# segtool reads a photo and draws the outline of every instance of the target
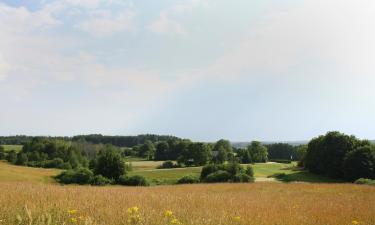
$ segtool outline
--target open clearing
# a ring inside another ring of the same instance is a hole
[[[0,181],[13,181],[11,182],[17,181],[38,182],[54,182],[53,176],[57,175],[61,170],[53,169],[33,168],[29,167],[25,167],[12,165],[3,161],[0,161]]]
[[[10,151],[15,150],[17,152],[21,151],[23,146],[21,145],[1,145],[3,146],[5,151]]]

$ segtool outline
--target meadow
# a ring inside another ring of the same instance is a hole
[[[295,182],[286,183],[280,182],[259,182],[247,184],[207,184],[185,185],[168,185],[145,187],[130,187],[114,186],[100,187],[68,185],[64,186],[58,184],[50,177],[57,174],[60,170],[32,168],[16,166],[0,161],[0,187],[1,191],[0,200],[0,225],[27,224],[80,224],[115,225],[134,224],[151,225],[174,224],[204,225],[269,224],[289,225],[312,224],[317,225],[324,224],[339,225],[375,224],[375,186],[333,183],[319,183]],[[160,162],[144,162],[133,162],[134,169],[132,173],[146,175],[149,180],[153,177],[166,179],[171,181],[186,174],[194,174],[199,175],[200,167],[161,170],[156,168]],[[287,175],[299,174],[291,164],[262,163],[253,165],[256,176],[259,181],[283,170]],[[28,211],[24,210],[27,205]]]
[[[29,224],[29,220],[24,208],[26,204],[30,212],[30,217],[35,221],[43,215],[48,214],[58,224],[85,224],[79,221],[88,218],[99,225],[147,224],[151,225],[174,224],[207,225],[263,224],[296,225],[307,224],[316,225],[375,224],[375,187],[347,184],[319,184],[262,182],[250,184],[211,184],[141,187],[117,187],[63,186],[52,184],[47,184],[24,182],[7,182],[1,181],[0,186],[1,190],[0,203],[3,207],[0,210],[0,216],[1,224],[8,225],[18,224],[17,217],[23,221],[21,224]],[[136,218],[132,212],[127,212],[130,207],[136,207]]]

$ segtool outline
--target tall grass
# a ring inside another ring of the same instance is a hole
[[[265,183],[243,184],[211,184],[147,187],[100,187],[78,186],[63,186],[48,184],[17,182],[0,182],[0,220],[2,225],[10,225],[17,224],[17,215],[25,215],[25,204],[35,221],[43,215],[49,215],[57,221],[66,221],[65,224],[75,224],[79,222],[70,221],[71,216],[66,213],[70,210],[77,210],[77,215],[92,219],[97,225],[118,225],[129,224],[131,217],[128,212],[128,208],[137,207],[137,224],[152,225],[171,224],[172,220],[165,219],[165,213],[173,212],[173,216],[180,224],[201,225],[222,225],[249,224],[260,225],[264,224],[281,225],[297,225],[306,224],[323,225],[375,224],[375,187],[347,184]]]

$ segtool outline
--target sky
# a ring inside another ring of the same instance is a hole
[[[336,130],[368,139],[375,139],[375,0],[263,0],[154,0],[1,0],[0,5],[0,135],[70,135],[97,133],[112,135],[132,135],[148,133],[168,134],[200,141],[213,141],[223,138],[235,141],[288,141],[307,140],[331,130]]]

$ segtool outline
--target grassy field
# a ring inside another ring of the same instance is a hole
[[[0,161],[0,181],[8,181],[15,182],[19,181],[36,182],[42,182],[47,183],[54,182],[53,176],[57,175],[60,171],[61,170],[53,169],[46,169],[38,168],[24,167],[12,165],[4,161]]]
[[[1,145],[3,146],[5,151],[10,151],[14,150],[18,152],[21,151],[23,146],[21,145]]]
[[[144,187],[126,187],[116,186],[98,187],[69,185],[65,186],[56,184],[51,177],[57,174],[60,170],[42,169],[15,166],[0,161],[0,205],[5,206],[0,208],[0,225],[27,224],[39,225],[56,224],[72,224],[123,225],[127,224],[152,225],[180,224],[189,225],[276,225],[299,225],[303,224],[312,225],[359,225],[375,225],[375,186],[347,184],[328,184],[267,182],[260,182],[249,184],[219,184],[171,185]],[[140,174],[146,176],[150,179],[165,179],[165,183],[171,182],[186,174],[194,174],[199,176],[201,168],[192,168],[157,170],[157,162],[140,162],[135,164],[133,174]],[[255,173],[258,178],[266,178],[272,174],[284,171],[286,175],[301,176],[299,171],[287,164],[276,164],[268,163],[254,165]],[[136,212],[127,213],[127,209],[135,206],[140,209]],[[172,211],[173,216],[165,218],[164,214],[166,210]],[[42,223],[37,221],[43,219],[53,221]],[[29,216],[25,210],[25,205],[29,210]],[[30,224],[30,217],[34,222]]]
[[[258,163],[256,164],[250,164],[254,169],[255,176],[257,181],[274,181],[289,182],[296,181],[305,182],[328,183],[336,183],[340,181],[332,179],[322,176],[316,175],[300,169],[296,167],[296,163],[289,164],[275,163]],[[159,161],[158,162],[150,161],[139,161],[137,162],[132,162],[133,170],[129,175],[141,175],[145,177],[153,184],[172,184],[177,182],[177,180],[184,176],[189,175],[193,175],[199,177],[201,169],[201,167],[180,168],[172,169],[155,169],[163,162]],[[273,175],[283,173],[286,175],[281,178],[272,178]],[[248,165],[244,164],[242,165],[246,167]]]
[[[165,210],[170,210],[179,222],[186,225],[269,225],[299,225],[303,224],[310,225],[350,225],[356,224],[371,225],[375,224],[375,187],[349,184],[321,184],[264,182],[251,184],[209,184],[145,187],[101,187],[79,186],[65,186],[24,182],[0,182],[0,188],[3,192],[0,196],[0,204],[7,207],[0,207],[0,218],[2,225],[10,225],[17,224],[16,215],[27,218],[23,208],[26,204],[29,209],[31,217],[35,220],[42,215],[48,214],[52,215],[53,224],[85,224],[79,220],[89,217],[95,221],[97,225],[122,225],[127,224],[160,225],[172,224],[170,218],[164,218]],[[139,208],[137,213],[128,213],[127,208],[135,206]],[[126,222],[131,218],[135,218],[134,224]],[[24,219],[24,224],[29,224],[28,219]],[[77,212],[73,211],[69,214],[67,210],[77,210]]]

